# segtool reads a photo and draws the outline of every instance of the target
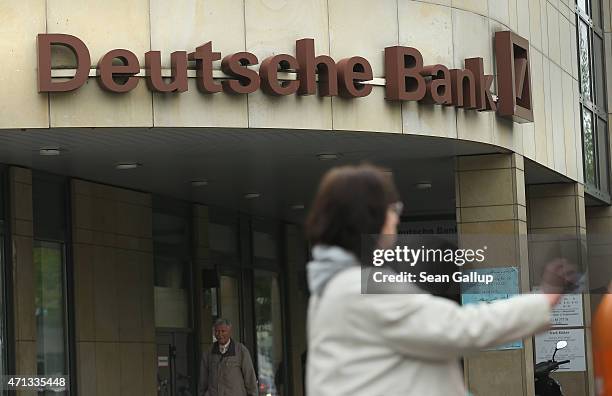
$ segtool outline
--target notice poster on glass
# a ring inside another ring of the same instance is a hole
[[[582,294],[568,294],[563,296],[558,305],[552,310],[551,321],[553,327],[578,327],[583,326],[583,305]]]
[[[507,299],[519,294],[519,270],[515,267],[503,267],[499,268],[472,269],[467,271],[473,272],[479,275],[492,275],[493,282],[487,284],[482,282],[474,283],[466,283],[461,285],[461,301],[463,305],[478,303],[490,303],[497,300]],[[489,350],[500,350],[519,349],[523,347],[522,339],[493,348]]]
[[[570,362],[559,367],[558,371],[575,372],[586,371],[585,344],[585,333],[584,329],[559,329],[547,331],[535,337],[535,363],[551,360],[557,341],[567,341],[567,347],[556,352],[555,361],[570,360]]]
[[[584,322],[583,317],[583,299],[582,294],[565,294],[561,299],[557,305],[552,309],[551,316],[551,321],[552,327],[582,327]],[[540,293],[540,289],[535,287],[534,292],[536,293]]]

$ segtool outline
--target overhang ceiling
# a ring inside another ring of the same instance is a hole
[[[321,175],[332,166],[366,161],[392,169],[409,215],[424,215],[454,212],[454,156],[501,152],[505,150],[488,145],[451,139],[409,135],[359,132],[193,128],[61,128],[57,129],[0,130],[0,162],[104,183],[242,211],[261,216],[267,216],[300,222],[305,211],[290,208],[295,204],[309,204]],[[532,173],[535,182],[564,178],[533,163],[528,163],[527,180]],[[60,156],[40,156],[39,150],[45,147],[59,147],[63,150]],[[116,170],[115,165],[121,162],[138,162],[143,166],[130,170]],[[323,161],[316,156],[321,153],[341,153],[339,160]],[[426,190],[415,189],[415,183],[429,181],[433,188]],[[208,179],[208,186],[193,187],[190,181]],[[259,192],[261,197],[251,200],[244,199],[244,193]]]

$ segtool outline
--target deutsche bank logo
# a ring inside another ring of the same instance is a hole
[[[498,79],[498,113],[502,116],[511,118],[516,122],[522,123],[533,122],[533,112],[531,92],[529,58],[529,44],[527,40],[509,31],[504,31],[495,33],[495,44],[496,60]]]

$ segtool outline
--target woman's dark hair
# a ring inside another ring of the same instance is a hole
[[[385,222],[389,205],[398,201],[399,196],[390,174],[382,169],[374,166],[365,164],[357,166],[345,166],[333,168],[325,174],[321,182],[306,222],[306,235],[312,245],[321,244],[341,247],[360,257],[362,237],[379,234]]]

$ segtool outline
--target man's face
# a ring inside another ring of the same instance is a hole
[[[225,345],[229,340],[231,336],[232,329],[231,326],[223,325],[219,325],[214,328],[215,337],[217,340],[221,345]]]

